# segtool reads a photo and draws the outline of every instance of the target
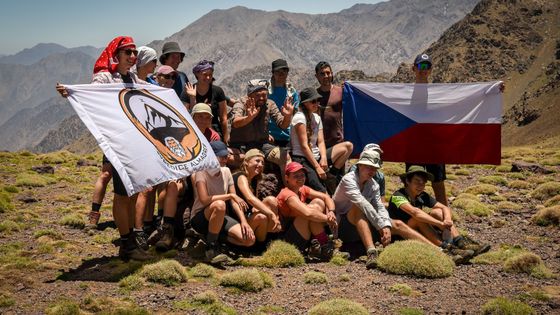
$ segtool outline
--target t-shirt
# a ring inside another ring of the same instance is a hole
[[[196,98],[196,103],[204,103],[208,104],[211,108],[213,117],[212,120],[212,128],[222,136],[223,134],[219,118],[219,103],[226,100],[225,94],[222,88],[215,85],[211,85],[206,94],[200,95],[197,91]],[[182,101],[187,102],[191,101],[185,93],[182,97]],[[196,104],[190,104],[193,106]]]
[[[342,88],[339,86],[333,85],[330,91],[325,92],[317,88],[317,92],[323,97],[320,100],[320,111],[324,129],[324,138],[326,147],[329,148],[344,141],[342,122]]]
[[[288,199],[293,196],[298,196],[301,202],[305,203],[310,193],[311,189],[307,186],[303,185],[299,190],[297,194],[288,188],[287,187],[282,189],[277,197],[278,204],[279,214],[284,217],[295,217],[296,213],[290,209],[287,203]]]
[[[205,207],[202,203],[199,198],[197,189],[196,184],[201,181],[205,181],[206,183],[207,192],[209,196],[217,195],[221,195],[229,193],[229,186],[234,184],[232,176],[229,168],[225,167],[220,167],[220,173],[216,176],[211,176],[207,170],[197,172],[193,175],[194,177],[194,192],[195,200],[193,204],[191,217],[194,217],[198,212],[202,211]]]
[[[203,133],[206,138],[209,142],[216,141],[221,141],[221,137],[220,136],[216,131],[211,128],[207,128]]]
[[[401,205],[409,203],[413,206],[421,209],[424,207],[433,208],[437,202],[434,198],[427,193],[423,192],[417,196],[415,200],[410,200],[410,198],[407,194],[405,188],[401,188],[392,195],[389,201],[389,206],[388,211],[391,218],[396,220],[400,220],[406,223],[412,216],[400,208]]]
[[[292,156],[298,156],[305,157],[302,147],[297,134],[295,130],[295,126],[299,124],[303,124],[305,128],[307,124],[305,116],[303,112],[297,112],[292,119],[290,133],[290,143],[292,151]],[[313,121],[311,122],[312,130],[312,134],[311,139],[308,139],[311,147],[311,150],[315,159],[318,160],[321,158],[319,149],[317,143],[319,131],[323,129],[323,126],[320,118],[318,114],[312,113]]]
[[[275,87],[269,88],[268,98],[275,102],[280,111],[287,97],[290,96],[292,97],[292,103],[294,107],[294,111],[298,109],[299,103],[299,96],[295,88],[291,87],[284,87]],[[290,140],[290,136],[289,132],[290,128],[289,126],[288,129],[282,129],[277,126],[275,122],[271,119],[269,122],[269,133],[275,140],[280,141],[286,141]]]

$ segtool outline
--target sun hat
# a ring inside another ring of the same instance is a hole
[[[381,161],[379,153],[376,151],[370,150],[368,151],[364,151],[360,154],[360,158],[356,164],[366,165],[371,166],[377,168],[381,168],[380,161]]]
[[[166,42],[163,46],[162,50],[162,54],[159,59],[160,63],[164,63],[165,56],[168,54],[173,53],[180,53],[181,55],[181,59],[183,59],[185,55],[186,54],[182,51],[177,42]]]
[[[268,90],[269,83],[268,80],[264,79],[253,79],[248,82],[247,89],[247,95],[248,95],[261,90]]]
[[[208,104],[204,103],[198,103],[192,108],[191,112],[191,116],[193,116],[198,113],[207,113],[211,115],[213,117],[212,111],[210,106]]]
[[[281,69],[287,69],[289,70],[288,64],[286,60],[282,59],[277,59],[272,62],[272,70],[273,72]]]
[[[259,150],[257,149],[251,149],[245,153],[244,161],[249,161],[251,158],[259,156],[263,158],[264,158],[264,154]]]
[[[314,88],[306,88],[301,91],[300,92],[300,103],[303,103],[319,99],[323,98],[322,97]]]
[[[367,144],[364,148],[363,151],[371,151],[369,150],[380,152],[378,153],[382,154],[384,153],[380,146],[378,144],[374,143],[369,143],[371,144]]]
[[[424,174],[430,181],[433,181],[434,177],[432,174],[426,171],[425,167],[418,165],[411,165],[406,172],[400,175],[401,180],[403,180],[404,181],[408,175],[418,173]]]

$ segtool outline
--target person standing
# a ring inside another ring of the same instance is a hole
[[[299,96],[296,89],[287,80],[289,72],[289,69],[287,61],[282,59],[277,59],[272,62],[272,75],[269,88],[268,89],[268,98],[274,101],[280,110],[283,104],[290,98],[295,110],[297,110],[299,103]],[[288,146],[290,141],[290,127],[283,129],[279,128],[271,118],[269,121],[269,132],[273,140],[274,144],[284,148]]]
[[[187,75],[183,72],[178,70],[179,65],[183,61],[185,54],[180,48],[179,44],[176,42],[166,42],[163,46],[161,55],[159,59],[161,65],[166,65],[172,68],[177,71],[177,78],[174,83],[173,88],[179,97],[184,93],[184,89],[185,85],[189,82]]]

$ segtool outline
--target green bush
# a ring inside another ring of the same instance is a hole
[[[19,190],[16,186],[8,185],[9,186],[4,186],[3,189],[5,192],[12,193],[18,193],[19,191]]]
[[[532,217],[532,220],[535,224],[543,226],[553,225],[556,226],[560,226],[560,205],[550,207],[541,209]]]
[[[56,240],[60,240],[62,238],[62,234],[59,232],[53,229],[41,229],[43,230],[39,230],[34,233],[34,238],[37,239],[43,236],[47,236],[51,238]]]
[[[191,299],[184,300],[174,303],[174,308],[184,311],[201,310],[207,314],[224,315],[234,315],[238,313],[234,309],[223,304],[215,292],[211,291],[206,291],[201,293],[197,294]]]
[[[466,189],[465,192],[477,195],[483,194],[484,195],[491,195],[495,194],[498,190],[494,185],[486,184],[480,184],[472,186],[471,186]]]
[[[504,270],[508,272],[515,273],[525,273],[530,274],[533,269],[539,265],[543,263],[540,257],[532,253],[524,253],[507,259],[504,264]]]
[[[379,256],[377,260],[378,267],[383,270],[390,273],[430,278],[438,278],[447,277],[453,274],[455,266],[451,258],[444,254],[437,248],[431,245],[426,244],[411,240],[407,240],[394,243],[385,248]]]
[[[137,274],[132,274],[120,280],[118,284],[121,289],[125,291],[132,291],[141,289],[145,285],[145,281],[144,278]]]
[[[301,266],[305,264],[305,259],[298,249],[293,245],[280,240],[276,240],[271,243],[267,250],[263,253],[262,257],[259,257],[251,259],[243,259],[240,264],[247,266],[259,266],[271,268],[281,268]]]
[[[531,187],[532,185],[526,181],[522,180],[514,180],[508,183],[508,187],[514,189],[527,189]]]
[[[457,208],[462,209],[468,214],[478,216],[488,216],[492,214],[493,210],[488,206],[479,201],[473,199],[463,198],[456,198],[452,203],[453,207]]]
[[[423,315],[424,313],[421,309],[415,308],[406,307],[404,308],[399,308],[397,314],[400,315]]]
[[[506,173],[511,171],[511,165],[499,165],[494,168],[495,171],[501,173]]]
[[[522,209],[522,206],[517,203],[512,202],[508,201],[502,201],[498,203],[497,207],[500,211],[509,210],[518,210]]]
[[[224,274],[220,279],[219,283],[221,286],[228,287],[236,288],[243,291],[250,292],[260,292],[265,288],[273,286],[273,282],[271,278],[267,273],[259,271],[255,269],[240,269],[229,273]]]
[[[491,175],[489,176],[483,176],[479,178],[479,181],[486,184],[499,185],[506,186],[507,184],[507,179],[502,176],[495,175]]]
[[[501,245],[499,249],[494,251],[490,251],[486,253],[480,255],[471,259],[471,263],[482,264],[503,264],[506,260],[510,258],[527,252],[526,250],[519,246]]]
[[[67,215],[60,219],[59,224],[67,226],[78,229],[83,229],[85,226],[85,222],[81,215],[74,213]]]
[[[517,173],[510,173],[506,174],[507,177],[513,179],[521,180],[526,178],[526,175],[524,173],[520,172],[515,172]]]
[[[339,254],[336,254],[331,258],[330,263],[337,266],[344,266],[348,264],[349,262],[345,257]]]
[[[16,186],[37,187],[42,187],[46,186],[48,182],[46,178],[44,176],[37,174],[31,174],[25,173],[17,175],[16,180]]]
[[[404,296],[408,296],[412,295],[413,291],[413,290],[409,285],[402,283],[399,283],[392,285],[389,289],[390,292],[399,294]]]
[[[304,282],[307,284],[320,284],[327,283],[328,279],[325,273],[321,272],[311,271],[304,274]]]
[[[455,198],[458,199],[469,199],[473,200],[480,201],[480,198],[477,196],[473,194],[469,193],[461,193]]]
[[[532,307],[524,303],[517,301],[513,301],[503,297],[499,297],[489,301],[483,305],[482,310],[483,315],[524,315],[537,314]]]
[[[103,297],[95,299],[90,297],[88,297],[82,302],[81,307],[84,311],[89,311],[87,312],[81,312],[81,314],[88,314],[92,313],[104,315],[146,315],[150,314],[147,310],[138,306],[133,302],[129,300],[123,300],[107,297]]]
[[[79,315],[81,312],[80,308],[78,303],[72,301],[64,300],[56,303],[52,305],[45,310],[46,315]]]
[[[531,193],[531,197],[540,200],[545,200],[560,194],[560,182],[546,182],[541,184]]]
[[[192,277],[207,278],[211,278],[215,277],[216,273],[216,272],[215,268],[206,264],[200,263],[191,268],[189,272],[191,276]]]
[[[308,313],[310,315],[338,315],[343,314],[364,315],[368,315],[369,313],[367,309],[360,304],[350,300],[338,298],[333,299],[321,302],[310,309]]]
[[[165,259],[158,262],[151,264],[143,266],[139,273],[139,275],[143,277],[148,281],[156,283],[160,283],[168,286],[172,286],[184,282],[186,282],[188,277],[185,269],[180,263],[175,260]]]

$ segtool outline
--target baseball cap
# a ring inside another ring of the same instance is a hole
[[[214,141],[210,142],[212,149],[216,156],[221,157],[227,156],[229,154],[228,149],[225,143],[221,141]]]
[[[162,65],[157,69],[156,74],[164,74],[164,75],[172,73],[176,73],[178,72],[171,67],[166,65]]]
[[[283,59],[277,59],[272,62],[272,71],[276,71],[282,69],[289,69],[287,61]]]
[[[307,174],[307,171],[302,164],[301,164],[297,162],[291,162],[287,164],[285,168],[285,173],[287,174],[296,172],[303,169]]]

